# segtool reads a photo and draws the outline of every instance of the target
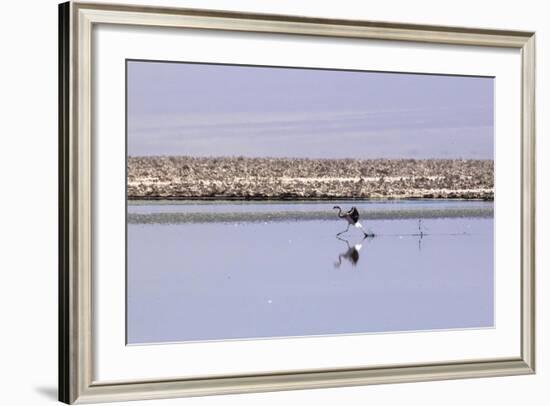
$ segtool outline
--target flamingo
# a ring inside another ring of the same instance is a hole
[[[375,234],[365,232],[362,225],[359,222],[359,212],[356,207],[352,207],[349,211],[343,213],[340,206],[334,206],[333,209],[337,209],[339,210],[338,214],[337,214],[339,218],[345,219],[348,223],[347,229],[337,234],[338,236],[348,231],[350,226],[353,225],[357,228],[361,229],[365,237],[373,237]]]

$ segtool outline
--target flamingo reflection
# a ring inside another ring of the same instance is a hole
[[[352,266],[356,266],[358,262],[360,257],[359,252],[363,246],[363,242],[368,238],[373,238],[366,235],[360,241],[352,245],[351,246],[348,240],[340,237],[341,236],[336,236],[337,239],[346,243],[348,249],[342,253],[338,257],[338,261],[334,263],[334,268],[339,268],[342,264],[343,260],[348,261]]]

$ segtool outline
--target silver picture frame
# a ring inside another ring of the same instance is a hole
[[[59,324],[59,400],[68,404],[271,391],[451,379],[529,374],[535,373],[535,32],[527,32],[406,24],[382,22],[342,20],[205,10],[70,2],[59,5]],[[265,33],[281,33],[299,35],[420,42],[425,43],[514,48],[521,51],[521,353],[519,357],[478,361],[470,359],[452,363],[408,364],[283,372],[201,378],[105,383],[93,381],[92,300],[92,148],[91,143],[92,109],[92,28],[97,24],[167,27]]]

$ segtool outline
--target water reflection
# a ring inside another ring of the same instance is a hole
[[[422,240],[425,234],[423,230],[423,228],[422,219],[419,219],[418,222],[418,250],[421,251],[422,251]]]
[[[354,202],[361,211],[363,221],[377,236],[363,239],[363,234],[354,228],[338,239],[334,237],[342,228],[342,221],[334,216],[331,203],[303,204],[289,202],[273,204],[206,205],[204,210],[196,205],[158,206],[139,206],[139,216],[178,215],[173,218],[139,217],[128,224],[127,289],[127,334],[129,344],[215,340],[459,328],[489,327],[494,323],[493,232],[492,209],[472,215],[477,203],[461,202],[437,211],[418,202],[395,204],[400,210],[391,209],[394,203],[378,204],[379,216],[371,215],[370,204]]]
[[[340,268],[343,260],[349,262],[354,268],[358,262],[360,257],[359,252],[362,248],[365,242],[374,237],[365,235],[360,241],[350,246],[350,241],[337,235],[335,238],[345,243],[347,247],[347,250],[338,255],[338,260],[334,264],[334,268]]]

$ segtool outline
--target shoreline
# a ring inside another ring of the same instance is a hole
[[[172,212],[170,211],[146,213],[128,212],[128,224],[154,224],[233,223],[256,223],[302,221],[342,221],[334,215],[333,209],[322,210],[318,209],[310,211],[297,210],[239,211],[208,212],[196,211],[183,212],[179,211]],[[494,208],[492,207],[428,208],[384,209],[365,210],[360,208],[362,219],[367,221],[376,220],[440,219],[445,218],[494,218]]]

